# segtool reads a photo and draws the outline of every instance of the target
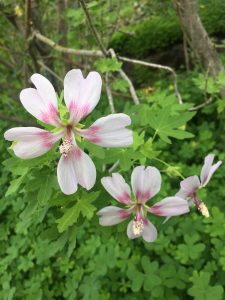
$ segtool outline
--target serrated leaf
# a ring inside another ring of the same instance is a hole
[[[77,222],[80,215],[81,213],[85,218],[90,219],[93,215],[93,214],[96,209],[96,207],[90,203],[92,202],[98,197],[99,193],[100,192],[94,192],[89,194],[84,198],[78,199],[76,203],[71,207],[67,209],[63,216],[59,219],[57,221],[58,224],[57,227],[60,233],[64,231],[70,226]]]
[[[96,67],[99,72],[104,73],[117,71],[121,69],[122,63],[120,62],[115,58],[102,58],[98,60],[97,60],[95,64]]]
[[[181,139],[190,138],[194,136],[190,133],[180,129],[179,128],[192,118],[195,114],[194,112],[188,112],[182,113],[178,116],[172,116],[170,115],[170,111],[168,108],[164,108],[156,112],[151,112],[149,116],[149,125],[155,130],[158,135],[163,141],[167,143],[171,143],[170,138],[168,137],[173,137],[179,139]]]

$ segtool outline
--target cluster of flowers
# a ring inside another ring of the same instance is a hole
[[[102,82],[100,75],[96,72],[91,72],[85,79],[80,70],[74,69],[66,74],[64,81],[64,95],[65,103],[69,113],[69,117],[67,121],[60,119],[58,108],[57,96],[53,86],[44,76],[37,74],[31,75],[31,80],[36,88],[27,88],[21,91],[20,96],[21,103],[27,111],[39,120],[54,127],[52,131],[49,131],[34,127],[19,127],[10,129],[5,132],[5,139],[16,142],[13,148],[15,155],[22,159],[30,159],[42,155],[51,149],[55,143],[62,139],[62,144],[58,147],[61,155],[57,168],[57,176],[59,185],[63,193],[68,195],[77,192],[78,184],[88,190],[94,186],[96,179],[96,168],[91,158],[77,146],[76,138],[84,138],[95,144],[105,147],[123,147],[130,146],[133,142],[132,131],[126,128],[132,122],[128,115],[121,113],[108,115],[97,120],[86,130],[79,122],[84,118],[94,109],[100,98]],[[155,167],[147,167],[139,166],[134,168],[131,178],[131,183],[133,191],[133,197],[129,186],[120,174],[115,173],[110,177],[104,177],[101,181],[107,192],[120,203],[126,205],[126,209],[111,206],[101,209],[98,213],[101,225],[106,226],[118,224],[133,214],[135,218],[128,224],[127,234],[130,239],[142,236],[145,241],[152,242],[157,238],[157,230],[147,217],[148,212],[160,216],[164,216],[168,218],[189,212],[189,207],[191,203],[195,204],[200,212],[205,216],[209,216],[207,206],[197,198],[197,191],[208,183],[213,174],[220,165],[221,161],[212,166],[214,155],[210,154],[205,158],[205,162],[201,172],[200,179],[195,175],[182,180],[180,190],[175,196],[167,197],[150,207],[145,203],[160,191],[161,183],[161,174]]]

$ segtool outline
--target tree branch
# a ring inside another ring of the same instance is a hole
[[[84,0],[79,0],[79,1],[86,16],[88,23],[93,35],[95,38],[101,50],[105,57],[106,56],[107,58],[108,54],[108,53],[99,36],[95,28],[91,19],[91,17],[89,13],[86,5]]]
[[[48,45],[55,50],[59,52],[69,53],[72,54],[80,56],[99,57],[104,57],[103,51],[95,50],[76,49],[64,47],[60,45],[59,45],[50,39],[44,36],[40,33],[36,31],[33,32],[33,37],[37,38],[39,40]],[[173,75],[174,81],[174,87],[175,93],[179,103],[183,103],[181,95],[180,95],[177,83],[177,75],[175,71],[170,67],[145,61],[135,59],[131,59],[123,56],[113,54],[114,55],[119,59],[117,60],[123,61],[128,63],[137,64],[156,69],[159,69],[164,70],[169,72]],[[124,72],[123,69],[121,73],[120,71],[121,78],[122,77],[128,82],[129,88],[131,94],[135,104],[139,103],[139,101],[132,83],[128,77],[126,77],[125,79],[126,73],[124,77]],[[108,50],[111,51],[111,55],[112,55],[112,50],[114,54],[115,53],[113,49]]]
[[[135,59],[131,59],[126,57],[120,56],[117,57],[122,61],[127,62],[134,64],[137,64],[153,68],[165,70],[169,72],[173,75],[174,79],[174,87],[175,93],[179,103],[182,104],[183,102],[180,94],[178,89],[177,82],[177,75],[175,71],[171,67],[158,64],[148,62]]]
[[[80,3],[83,9],[86,16],[91,30],[96,40],[96,41],[100,48],[104,57],[108,57],[108,53],[109,55],[110,51],[107,51],[102,42],[94,26],[84,0],[79,0]],[[127,75],[121,68],[119,71],[119,72],[122,78],[128,82],[130,92],[132,97],[135,104],[139,104],[139,100],[136,93],[135,89],[132,82]],[[112,57],[116,57],[115,53],[113,49],[111,49],[111,54]]]
[[[52,40],[46,37],[39,32],[38,31],[34,31],[32,36],[57,51],[60,52],[77,55],[79,56],[98,57],[103,57],[103,55],[101,51],[97,50],[78,50],[71,48],[66,47],[59,45]]]

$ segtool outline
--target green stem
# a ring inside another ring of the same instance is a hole
[[[171,165],[162,160],[158,158],[155,157],[152,159],[156,160],[165,165],[168,167],[173,167]],[[174,169],[177,174],[183,179],[186,179],[184,177],[178,170]]]
[[[152,144],[158,132],[157,129],[154,134],[152,140]]]

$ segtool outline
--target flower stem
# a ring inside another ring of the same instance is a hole
[[[156,160],[165,165],[168,167],[174,167],[164,161],[158,158],[154,157],[152,158],[155,160]],[[174,170],[177,174],[179,176],[183,179],[186,179],[184,177],[178,170],[174,169]]]

